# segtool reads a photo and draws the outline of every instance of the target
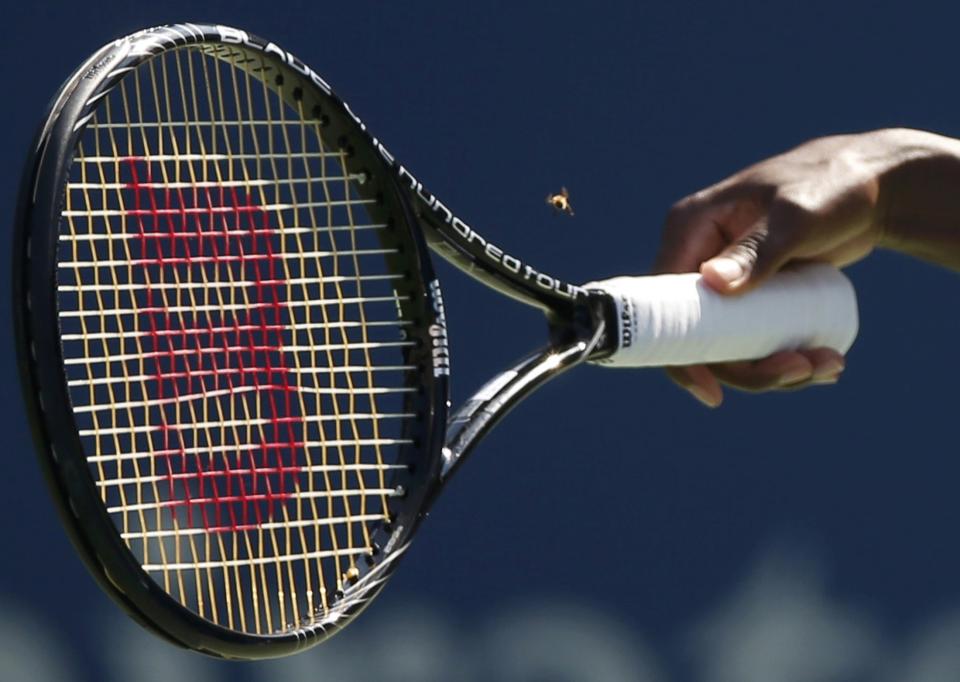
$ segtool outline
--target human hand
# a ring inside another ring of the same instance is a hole
[[[821,261],[843,267],[868,255],[880,239],[879,201],[880,178],[891,162],[878,133],[820,138],[752,166],[715,185],[683,199],[672,208],[667,218],[655,267],[657,273],[700,271],[706,283],[722,294],[737,295],[762,284],[772,274],[793,261]],[[750,391],[793,389],[811,385],[836,382],[845,365],[843,356],[829,347],[780,352],[760,360],[667,368],[670,377],[706,405],[716,407],[722,402],[722,384]]]

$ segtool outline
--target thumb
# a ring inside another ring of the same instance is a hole
[[[721,253],[701,264],[700,271],[707,284],[720,293],[731,294],[743,293],[756,287],[786,263],[790,256],[787,249],[781,240],[771,238],[766,220],[762,220],[746,233],[724,249]]]

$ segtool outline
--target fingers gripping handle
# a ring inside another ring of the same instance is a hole
[[[760,287],[743,295],[721,295],[705,284],[699,274],[664,275],[640,277],[619,277],[583,285],[589,289],[601,290],[613,297],[617,313],[617,348],[613,354],[596,362],[610,366],[635,367],[697,364],[762,358],[781,350],[828,347],[844,354],[854,342],[858,328],[858,315],[855,291],[847,277],[834,267],[824,264],[813,264],[782,271]]]

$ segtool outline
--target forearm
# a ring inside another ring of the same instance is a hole
[[[878,210],[879,236],[878,246],[900,252],[956,270],[960,270],[960,141],[926,132],[904,129],[894,129],[874,132],[878,149],[885,148],[889,155],[879,176]]]

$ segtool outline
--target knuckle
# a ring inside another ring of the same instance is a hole
[[[736,244],[731,247],[731,257],[745,259],[753,262],[757,258],[761,251],[763,246],[768,243],[769,237],[769,232],[765,227],[761,227],[742,237]]]
[[[683,231],[688,223],[685,213],[675,208],[671,208],[668,212],[663,222],[662,229],[662,236],[667,237],[676,232]]]
[[[679,248],[688,238],[696,226],[698,216],[703,209],[704,203],[693,194],[675,203],[668,211],[663,223],[660,236],[662,246],[669,249]]]
[[[701,193],[696,193],[685,197],[674,203],[668,211],[665,221],[666,227],[675,226],[682,226],[688,224],[692,216],[700,209],[703,204]]]
[[[688,238],[689,230],[686,223],[674,220],[667,220],[662,227],[660,235],[660,256],[673,255],[681,251]]]

